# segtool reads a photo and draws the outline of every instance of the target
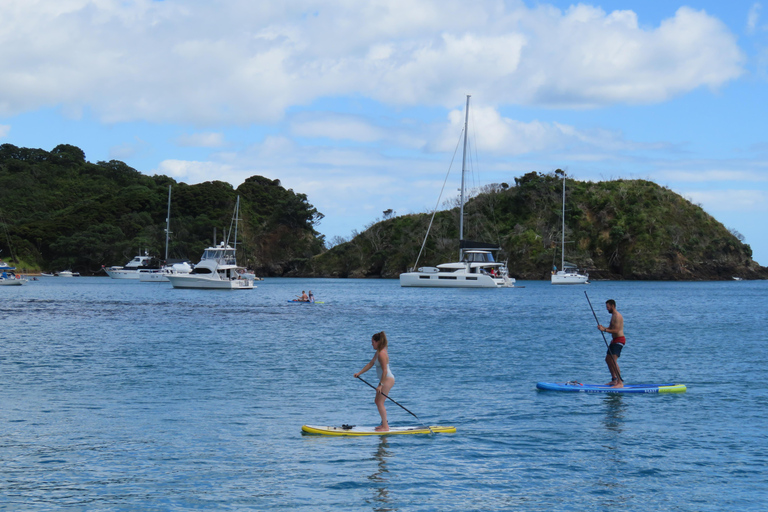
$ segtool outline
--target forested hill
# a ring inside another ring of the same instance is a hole
[[[215,181],[192,185],[177,182],[166,176],[147,176],[119,161],[88,163],[82,149],[69,145],[59,145],[51,151],[23,148],[3,143],[0,151],[0,258],[14,261],[19,268],[57,271],[67,269],[86,274],[98,273],[102,265],[121,265],[145,249],[160,257],[164,257],[168,186],[172,186],[170,258],[187,258],[196,264],[205,247],[212,243],[215,228],[221,241],[229,228],[237,195],[241,197],[241,220],[239,224],[239,263],[255,268],[261,274],[283,274],[286,269],[295,267],[294,261],[312,257],[323,251],[324,239],[314,228],[322,216],[307,200],[306,195],[282,188],[279,181],[256,176],[249,178],[236,189],[227,183]]]
[[[645,180],[618,180],[595,183],[566,179],[566,260],[588,271],[593,279],[697,280],[701,279],[768,278],[768,269],[753,262],[751,249],[737,232],[730,231],[701,208],[666,188]],[[526,279],[547,279],[554,264],[560,266],[562,218],[562,170],[546,175],[532,172],[515,179],[515,186],[499,185],[489,186],[465,205],[465,239],[501,244],[512,277]],[[415,214],[391,218],[376,223],[349,241],[311,259],[304,271],[306,275],[370,276],[394,277],[414,265],[430,220],[429,214]],[[458,208],[438,212],[418,266],[430,266],[458,258]]]

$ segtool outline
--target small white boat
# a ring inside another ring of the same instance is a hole
[[[14,271],[16,267],[11,267],[0,261],[0,286],[20,286],[25,284],[29,281],[21,275],[17,275]]]
[[[254,289],[254,279],[245,276],[245,268],[238,266],[236,262],[237,230],[239,207],[239,196],[238,196],[233,217],[233,222],[235,227],[234,236],[234,247],[230,246],[228,242],[222,242],[218,245],[206,248],[199,262],[189,274],[169,274],[165,276],[171,283],[174,288],[215,289]]]
[[[470,288],[490,288],[513,287],[516,279],[509,277],[506,264],[495,261],[494,253],[502,249],[492,244],[471,241],[463,239],[464,210],[465,197],[464,176],[466,169],[467,143],[467,134],[470,96],[467,95],[464,132],[464,144],[462,170],[459,224],[459,261],[455,262],[439,264],[435,267],[421,267],[399,274],[400,287]]]
[[[56,274],[60,277],[78,277],[81,275],[77,272],[73,272],[69,270],[64,270],[66,271],[61,271]]]
[[[566,262],[564,258],[565,252],[565,173],[563,176],[562,199],[562,222],[561,245],[561,270],[553,269],[551,276],[551,284],[555,285],[576,284],[588,284],[589,275],[586,273],[580,273],[578,267],[572,263]]]

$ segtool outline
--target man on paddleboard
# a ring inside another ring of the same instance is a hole
[[[609,332],[612,336],[612,340],[607,352],[605,359],[612,377],[612,381],[606,385],[616,388],[623,388],[623,381],[620,376],[618,361],[621,351],[626,342],[623,329],[624,325],[623,316],[618,312],[615,300],[610,299],[606,301],[606,309],[611,315],[611,319],[608,327],[598,324],[598,329],[604,332]]]

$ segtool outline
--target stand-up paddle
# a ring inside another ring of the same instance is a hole
[[[386,398],[393,402],[397,405],[416,418],[420,420],[420,418],[412,412],[402,405],[384,393],[380,393]],[[375,390],[378,389],[372,385],[365,380],[358,376],[357,378]],[[433,433],[432,428],[429,426],[426,427]]]
[[[586,291],[584,291],[586,297],[598,326],[599,328],[600,323],[598,318],[593,307]],[[600,330],[602,336],[607,349],[610,351],[610,348],[605,335],[604,331]],[[616,371],[618,379],[623,382],[618,366],[614,363],[614,368]]]

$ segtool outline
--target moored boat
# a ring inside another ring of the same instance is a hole
[[[515,279],[509,277],[506,264],[496,261],[494,254],[502,249],[492,244],[464,240],[463,226],[464,222],[465,181],[467,150],[467,134],[470,97],[468,94],[465,113],[464,138],[462,169],[459,226],[459,261],[439,264],[435,267],[419,267],[400,274],[399,278],[401,287],[471,288],[489,288],[514,287]]]
[[[189,274],[170,274],[166,276],[174,288],[217,289],[254,289],[254,280],[249,277],[243,277],[246,273],[244,267],[238,266],[236,262],[237,241],[237,227],[239,208],[239,196],[238,196],[233,217],[235,229],[234,234],[234,247],[223,241],[219,245],[206,248],[199,262]]]
[[[6,264],[0,260],[0,286],[20,286],[25,284],[29,281],[20,274],[16,274],[15,271],[16,267],[12,267]]]
[[[153,259],[146,250],[144,255],[139,254],[123,266],[102,267],[107,274],[113,279],[132,279],[137,280],[140,278],[139,271],[141,269],[158,269],[159,265],[153,264]]]
[[[563,173],[562,200],[562,221],[561,244],[561,270],[553,269],[551,276],[551,284],[555,285],[574,284],[588,284],[589,275],[586,273],[581,273],[576,265],[565,261],[565,179],[567,179]]]

